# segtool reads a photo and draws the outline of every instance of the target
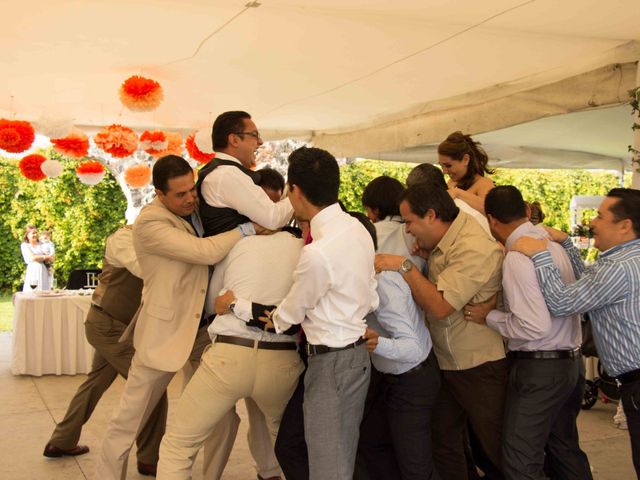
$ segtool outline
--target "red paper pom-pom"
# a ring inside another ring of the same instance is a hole
[[[165,150],[160,151],[153,154],[154,157],[159,158],[168,155],[181,155],[183,150],[182,146],[183,142],[181,134],[174,132],[165,132],[167,140],[167,146]]]
[[[140,137],[140,146],[143,150],[151,155],[155,155],[166,150],[168,147],[168,141],[166,133],[163,131],[158,130],[154,131],[144,131]]]
[[[54,150],[62,154],[72,158],[82,158],[87,156],[89,148],[89,141],[87,136],[83,132],[76,131],[63,138],[50,139],[54,146]]]
[[[94,141],[97,146],[114,157],[123,158],[130,156],[134,153],[138,146],[138,136],[131,128],[115,124],[105,128],[94,137]]]
[[[29,149],[35,140],[35,133],[33,128],[29,122],[0,119],[0,149],[4,150],[11,153],[19,153]]]
[[[185,143],[185,146],[190,157],[194,160],[201,164],[205,164],[211,161],[215,157],[215,153],[205,153],[200,150],[197,146],[195,140],[195,133],[188,137]]]
[[[159,106],[163,99],[163,90],[159,83],[153,80],[138,76],[131,76],[121,86],[119,92],[120,100],[124,106],[133,111],[149,111],[153,110]]]
[[[24,156],[19,162],[19,168],[23,176],[30,180],[37,181],[43,180],[46,176],[41,167],[43,163],[47,160],[43,155],[35,154]]]
[[[141,165],[134,165],[125,169],[124,174],[124,178],[126,183],[133,188],[140,188],[145,186],[149,183],[151,179],[152,173],[151,169],[146,165],[139,164]]]
[[[76,173],[83,174],[94,174],[101,173],[105,171],[103,164],[97,161],[84,161],[79,164],[76,168]]]

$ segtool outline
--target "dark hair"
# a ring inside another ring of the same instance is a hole
[[[545,217],[545,215],[542,209],[540,202],[536,201],[529,203],[530,213],[530,220],[532,224],[536,225],[542,223]]]
[[[476,175],[484,176],[485,173],[490,174],[495,173],[488,168],[488,157],[486,153],[479,142],[475,142],[470,135],[465,135],[460,131],[456,131],[448,136],[438,147],[438,154],[450,157],[454,160],[461,161],[466,153],[469,155],[469,161],[466,173],[458,183],[457,187],[466,190],[473,184]]]
[[[362,203],[365,207],[369,207],[373,210],[377,210],[377,214],[380,220],[392,215],[399,215],[398,203],[398,199],[404,190],[404,186],[397,179],[387,176],[381,176],[372,180],[365,188],[362,195]]]
[[[619,200],[609,208],[612,213],[616,222],[626,219],[630,219],[632,223],[634,232],[636,238],[640,238],[640,190],[628,188],[614,188],[606,195],[609,197],[616,198]]]
[[[277,191],[281,191],[284,189],[285,181],[283,176],[276,170],[269,167],[265,167],[257,171],[260,173],[260,179],[259,186],[269,189]]]
[[[289,187],[295,186],[301,189],[307,200],[316,207],[324,207],[337,202],[340,182],[340,173],[336,159],[327,151],[317,148],[300,147],[289,155],[288,180]]]
[[[37,232],[37,227],[36,227],[32,225],[29,225],[25,227],[25,232],[23,238],[23,243],[29,243],[28,235],[31,231],[36,230]]]
[[[418,165],[411,170],[407,177],[406,182],[407,187],[410,187],[419,183],[428,183],[435,187],[441,188],[447,191],[447,185],[442,170],[432,164],[426,163]]]
[[[399,202],[406,201],[409,205],[412,212],[422,218],[427,214],[428,210],[433,210],[438,218],[444,222],[451,222],[457,217],[459,210],[451,197],[447,191],[437,188],[430,188],[428,184],[418,184],[408,188],[401,196]]]
[[[242,132],[244,125],[244,119],[251,119],[251,116],[247,112],[241,111],[228,111],[219,115],[213,123],[211,136],[213,148],[216,151],[226,148],[228,145],[228,136],[229,134]]]
[[[494,188],[490,190],[485,198],[484,203],[485,213],[495,218],[502,224],[507,224],[527,217],[527,213],[526,204],[520,192],[515,186],[509,185],[502,185]]]
[[[377,240],[377,233],[375,227],[369,218],[364,214],[360,212],[354,211],[347,211],[348,214],[360,221],[360,222],[365,228],[370,235],[372,239],[375,251],[378,247]]]
[[[168,190],[168,181],[173,178],[180,177],[193,172],[192,168],[184,158],[176,155],[167,155],[157,160],[153,167],[152,174],[153,184],[155,188],[166,194]]]

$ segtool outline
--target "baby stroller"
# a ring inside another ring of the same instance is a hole
[[[586,380],[584,393],[581,408],[585,410],[592,409],[599,397],[603,403],[616,402],[620,400],[620,394],[618,385],[616,379],[608,375],[598,359],[596,369],[597,375],[591,380]],[[593,338],[590,320],[588,314],[584,314],[582,324],[583,343],[582,344],[582,352],[585,357],[598,357]]]

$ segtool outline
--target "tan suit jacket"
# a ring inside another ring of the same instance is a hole
[[[142,304],[131,324],[135,322],[134,345],[138,356],[144,365],[161,371],[174,372],[182,368],[188,358],[196,336],[206,295],[208,282],[208,267],[222,260],[242,236],[235,230],[206,238],[198,238],[190,223],[170,212],[157,197],[153,202],[143,208],[134,225],[133,232],[134,246],[141,270],[144,283],[142,294]]]

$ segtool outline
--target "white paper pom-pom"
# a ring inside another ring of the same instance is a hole
[[[72,132],[74,125],[72,118],[62,116],[56,117],[44,114],[46,115],[41,116],[34,126],[37,133],[41,134],[50,138],[63,138],[67,136]]]
[[[194,140],[197,147],[201,152],[206,153],[213,153],[213,149],[210,129],[205,128],[201,128],[196,131]]]
[[[105,171],[98,173],[76,173],[78,178],[83,184],[90,185],[95,185],[101,182],[105,175]]]
[[[41,168],[42,172],[50,178],[55,178],[62,174],[64,168],[60,161],[49,159],[42,163]]]

